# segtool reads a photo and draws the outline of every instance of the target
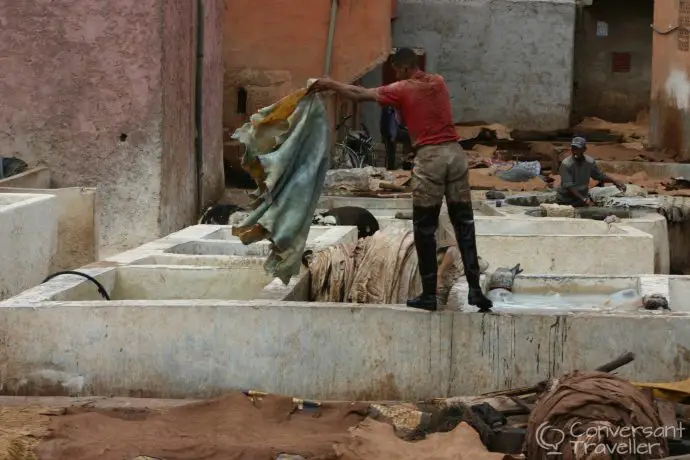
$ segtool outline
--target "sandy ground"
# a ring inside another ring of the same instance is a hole
[[[298,410],[291,398],[271,395],[258,399],[249,398],[240,393],[232,393],[216,399],[201,401],[138,399],[134,398],[22,398],[0,397],[0,458],[10,460],[179,460],[273,460],[280,454],[300,455],[307,459],[332,460],[499,460],[511,457],[488,452],[475,430],[463,423],[449,433],[430,434],[426,439],[412,443],[397,437],[392,426],[367,417],[368,403],[325,403],[318,409]]]

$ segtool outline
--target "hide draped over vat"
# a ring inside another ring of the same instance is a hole
[[[330,130],[326,109],[319,96],[302,89],[285,97],[275,104],[260,110],[252,116],[249,122],[235,132],[233,138],[238,139],[246,148],[242,163],[243,168],[252,176],[259,188],[254,192],[253,210],[246,219],[233,229],[233,233],[246,245],[265,239],[271,240],[272,248],[264,267],[268,274],[280,278],[286,285],[291,277],[298,273],[316,205],[321,194],[329,162]]]
[[[375,304],[393,304],[404,303],[411,296],[418,295],[421,291],[421,283],[418,274],[418,265],[412,232],[396,229],[386,229],[366,238],[361,239],[356,243],[334,245],[322,251],[315,253],[309,265],[311,273],[311,292],[313,301],[328,302],[345,302]]]

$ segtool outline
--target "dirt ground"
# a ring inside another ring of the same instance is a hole
[[[322,460],[497,460],[508,458],[502,454],[488,453],[475,430],[463,423],[450,433],[431,434],[424,440],[411,443],[397,437],[391,425],[368,418],[368,403],[328,403],[317,409],[299,410],[291,398],[269,395],[259,400],[251,399],[240,393],[232,393],[220,398],[206,401],[152,400],[125,398],[95,398],[82,402],[67,398],[0,398],[0,460],[199,460],[275,460],[280,454],[299,455],[305,459]]]

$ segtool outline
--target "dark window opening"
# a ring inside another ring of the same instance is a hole
[[[614,52],[612,55],[612,73],[629,73],[631,70],[631,57],[630,53],[626,53]]]
[[[128,137],[127,134],[123,133],[121,133],[119,137],[120,142],[126,142]]]
[[[237,92],[237,113],[243,115],[247,113],[247,93],[246,88],[240,87]]]

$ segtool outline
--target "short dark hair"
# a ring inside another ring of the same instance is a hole
[[[417,53],[413,49],[409,48],[399,48],[392,57],[392,64],[398,67],[402,67],[417,68],[419,65],[419,61]]]

